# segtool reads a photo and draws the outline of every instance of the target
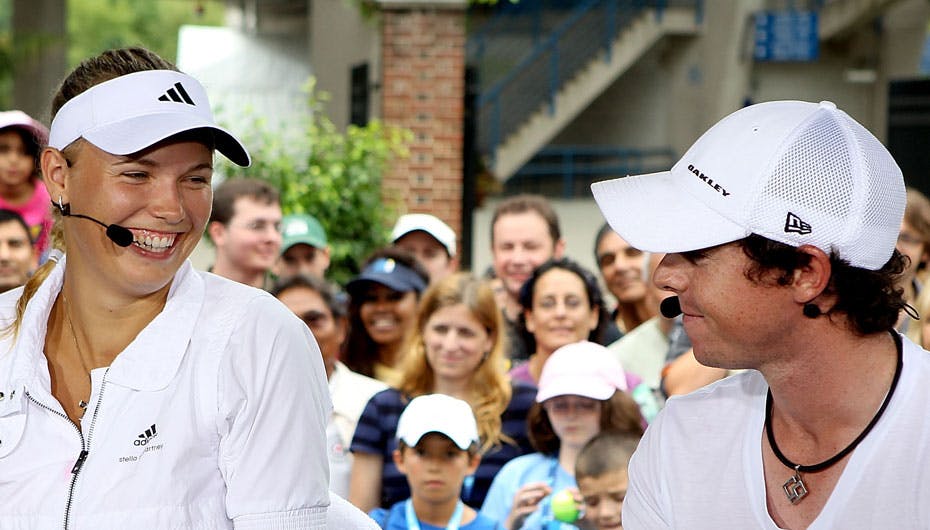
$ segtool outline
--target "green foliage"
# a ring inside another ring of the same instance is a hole
[[[373,120],[363,127],[349,126],[343,135],[323,113],[328,96],[325,92],[315,90],[315,80],[311,78],[306,87],[310,112],[302,118],[298,136],[281,131],[271,131],[263,120],[256,117],[243,140],[249,147],[254,163],[247,169],[226,163],[222,172],[229,178],[247,176],[267,180],[280,190],[283,213],[308,213],[317,218],[325,228],[331,249],[331,265],[327,275],[331,280],[343,284],[357,274],[361,263],[369,253],[388,242],[388,227],[396,215],[396,206],[384,203],[381,186],[382,176],[395,156],[408,156],[406,146],[412,139],[412,132]]]
[[[225,13],[225,0],[66,0],[69,69],[82,60],[114,47],[141,45],[172,61],[176,61],[179,26],[186,24],[209,25],[223,25]],[[15,47],[11,41],[13,0],[0,0],[0,108],[9,108],[12,102],[12,79],[15,65],[23,61],[33,60],[34,51],[63,36],[44,33],[32,35],[20,35]]]
[[[68,63],[73,67],[82,60],[112,48],[127,46],[143,46],[172,61],[177,58],[178,29],[184,24],[211,25],[223,25],[225,6],[223,0],[67,0],[68,18],[67,23],[69,40]]]

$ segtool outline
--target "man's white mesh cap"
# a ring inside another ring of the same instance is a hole
[[[655,252],[684,252],[736,241],[753,233],[791,246],[812,245],[829,254],[832,250],[853,266],[875,271],[885,265],[893,253],[905,206],[905,188],[902,173],[888,151],[870,132],[830,102],[775,101],[748,106],[726,117],[702,135],[668,172],[626,177],[592,184],[593,195],[611,227],[637,249]]]
[[[250,157],[244,145],[230,133],[216,124],[205,90],[197,80],[183,73],[167,70],[151,70],[124,75],[94,86],[71,99],[60,108],[52,122],[48,145],[61,150],[81,137],[107,153],[121,156],[135,153],[178,133],[200,128],[206,128],[214,131],[215,148],[236,164],[244,167],[250,165]]]
[[[442,434],[450,438],[461,450],[466,450],[473,444],[479,443],[476,421],[470,405],[466,402],[443,394],[430,394],[417,397],[410,401],[399,418],[396,433],[396,437],[410,447],[414,447],[424,435],[434,432]]]

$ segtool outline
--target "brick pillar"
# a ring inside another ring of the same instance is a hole
[[[383,178],[383,192],[386,198],[401,198],[408,213],[429,213],[445,220],[459,235],[462,231],[463,128],[465,77],[465,16],[466,0],[381,0],[382,100],[382,117],[385,123],[406,128],[413,132],[414,138],[409,147],[410,157],[396,162]]]

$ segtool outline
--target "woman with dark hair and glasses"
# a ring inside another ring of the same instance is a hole
[[[521,289],[519,301],[523,309],[520,319],[524,340],[531,353],[528,361],[511,369],[510,374],[514,379],[537,385],[544,365],[551,354],[561,346],[584,340],[601,344],[604,339],[604,332],[609,321],[602,294],[594,275],[576,262],[567,258],[551,259],[537,267]],[[640,383],[640,378],[627,373],[631,389]]]

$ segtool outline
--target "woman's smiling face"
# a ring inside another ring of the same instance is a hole
[[[107,224],[116,224],[131,230],[134,243],[122,248],[107,238],[103,228],[90,221],[72,217],[65,219],[66,246],[70,265],[89,271],[134,295],[146,295],[165,287],[199,242],[212,207],[212,150],[201,142],[169,139],[133,155],[119,156],[106,153],[84,140],[71,151],[71,165],[62,179],[49,178],[50,193],[57,203],[58,197],[69,205],[72,213],[91,216]]]
[[[598,309],[591,305],[584,282],[578,275],[571,271],[559,268],[552,268],[541,275],[536,281],[533,291],[532,310],[525,311],[526,329],[533,333],[537,346],[537,352],[550,353],[561,346],[587,339],[592,330],[596,328],[598,323]]]

